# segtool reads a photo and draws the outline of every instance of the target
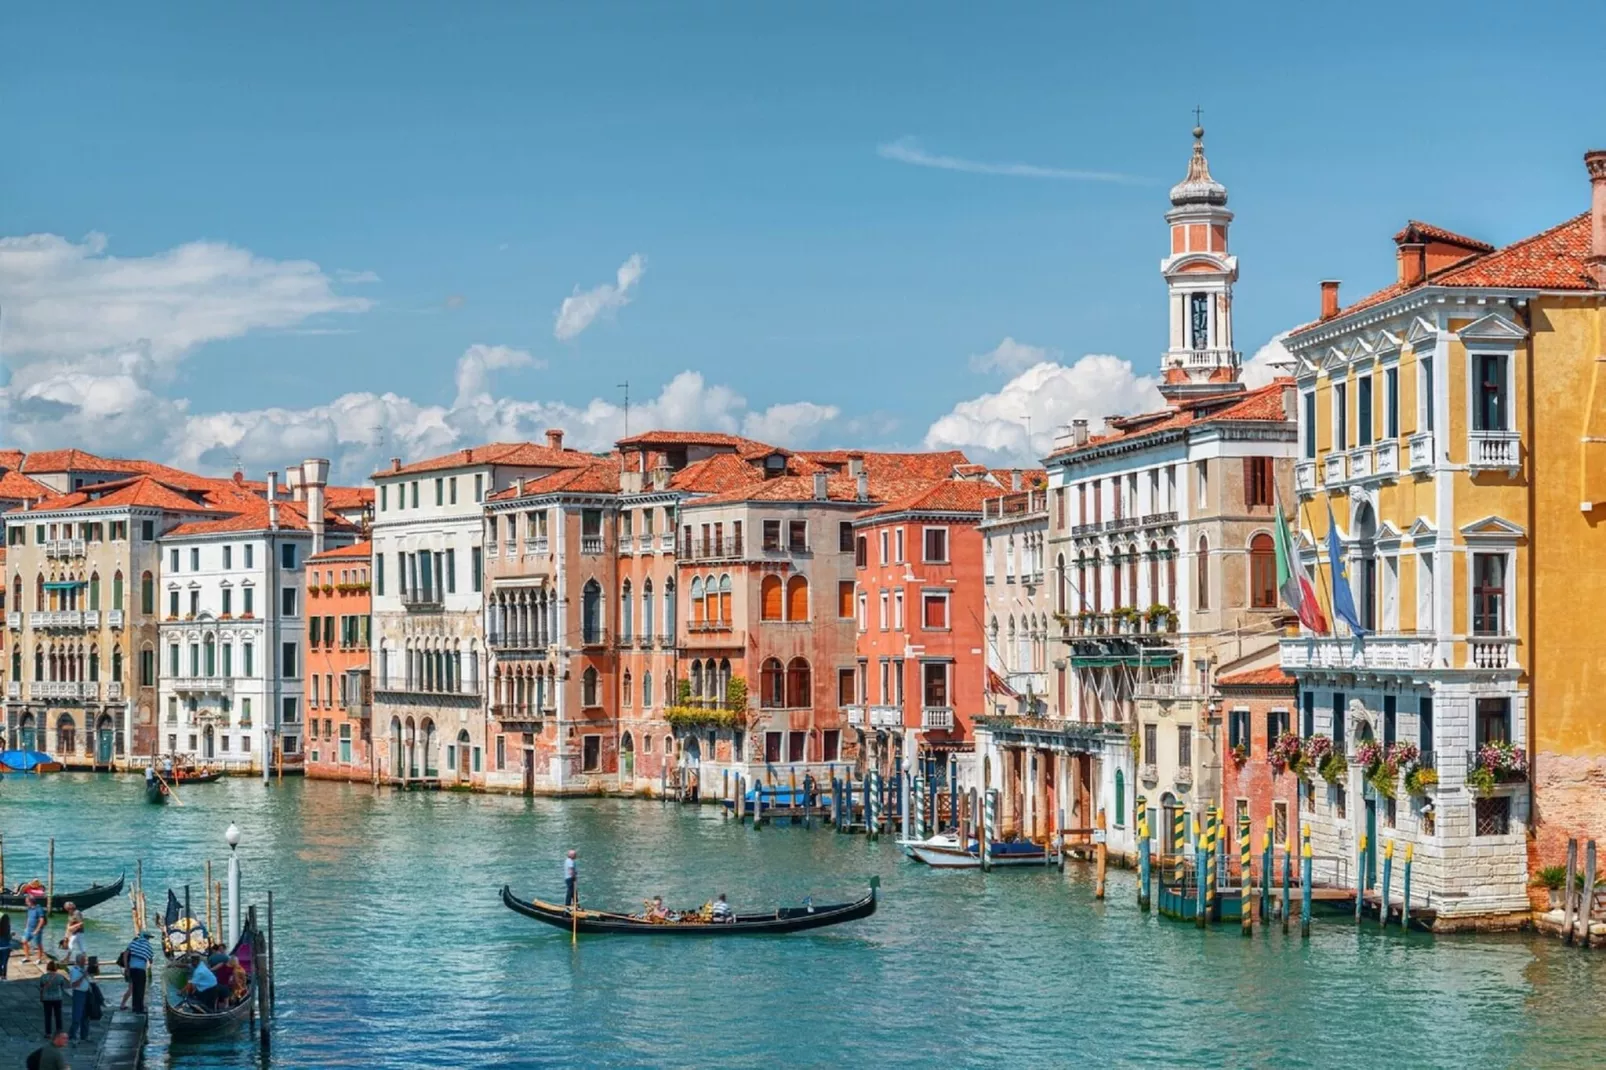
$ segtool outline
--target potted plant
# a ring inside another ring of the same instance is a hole
[[[1477,765],[1467,773],[1466,782],[1468,789],[1482,796],[1488,797],[1494,791],[1497,781],[1493,771],[1481,765]]]
[[[1557,864],[1543,867],[1538,870],[1531,882],[1531,886],[1544,889],[1547,893],[1547,909],[1554,910],[1561,906],[1560,894],[1566,878],[1565,866]]]
[[[1490,791],[1494,784],[1520,782],[1527,778],[1528,766],[1525,750],[1509,743],[1496,741],[1483,744],[1475,753],[1472,770],[1468,774],[1469,786],[1473,783],[1472,772],[1482,771],[1488,773],[1487,777],[1479,776],[1478,784],[1488,783]]]
[[[1436,769],[1417,767],[1407,772],[1404,782],[1407,792],[1413,795],[1426,795],[1428,791],[1436,787],[1440,781]]]
[[[1300,738],[1290,730],[1280,734],[1268,752],[1268,762],[1277,774],[1287,770],[1299,775],[1306,769],[1307,763]]]
[[[1156,603],[1149,608],[1146,615],[1151,631],[1156,633],[1167,632],[1173,629],[1173,612],[1170,607],[1164,604]]]
[[[1240,768],[1248,761],[1249,755],[1249,748],[1245,743],[1240,743],[1233,746],[1230,752],[1236,766]]]

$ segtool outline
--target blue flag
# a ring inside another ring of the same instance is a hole
[[[1354,634],[1363,636],[1367,630],[1362,626],[1357,613],[1349,582],[1349,576],[1330,503],[1327,510],[1328,522],[1327,544],[1331,577],[1333,610],[1335,617],[1347,623]]]

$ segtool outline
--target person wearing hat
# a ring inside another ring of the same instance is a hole
[[[145,1000],[151,968],[154,960],[154,951],[149,932],[141,930],[125,950],[125,973],[129,986],[125,997],[131,996],[134,1013],[146,1014]]]

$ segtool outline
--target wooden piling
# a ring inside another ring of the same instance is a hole
[[[1274,816],[1268,815],[1263,835],[1262,852],[1260,911],[1260,919],[1263,925],[1269,922],[1271,906],[1271,889],[1274,883],[1273,864],[1274,860],[1273,837],[1275,830]]]
[[[213,881],[211,875],[211,862],[208,858],[204,863],[203,886],[205,923],[208,932],[214,939],[220,928],[214,924],[212,912],[213,900]]]
[[[1139,858],[1139,874],[1138,903],[1141,910],[1148,912],[1150,908],[1151,884],[1151,845],[1148,827],[1148,818],[1146,809],[1140,808],[1138,812]]]
[[[1573,943],[1575,930],[1575,906],[1577,890],[1576,880],[1577,876],[1578,846],[1577,840],[1570,838],[1568,842],[1566,870],[1563,900],[1564,904],[1564,916],[1563,927],[1564,941],[1568,944]]]
[[[1301,915],[1301,939],[1308,939],[1310,932],[1312,883],[1312,859],[1309,826],[1305,825],[1302,830],[1302,892]]]
[[[1193,815],[1191,820],[1193,835],[1195,863],[1195,895],[1196,923],[1201,929],[1207,925],[1206,876],[1209,870],[1205,844],[1205,835],[1198,815]]]
[[[1095,898],[1102,900],[1106,894],[1107,834],[1107,821],[1105,809],[1101,808],[1097,810],[1095,833],[1095,847],[1096,869]]]
[[[1591,927],[1597,870],[1596,842],[1592,839],[1587,842],[1584,876],[1584,885],[1580,892],[1581,946],[1587,949],[1591,942]]]
[[[269,996],[268,985],[262,975],[262,965],[266,958],[266,948],[264,939],[256,924],[256,910],[254,905],[248,908],[248,924],[251,930],[254,968],[258,971],[256,990],[256,1008],[259,1031],[259,1044],[265,1054],[270,1048],[269,1013]]]
[[[267,973],[269,1004],[270,1008],[276,1004],[276,986],[275,982],[276,964],[276,958],[274,938],[274,922],[273,893],[270,887],[267,894],[267,958],[268,968]]]
[[[1358,861],[1355,882],[1355,922],[1360,925],[1362,917],[1362,907],[1364,899],[1363,888],[1363,876],[1367,858],[1367,836],[1363,831],[1358,838]]]
[[[1246,811],[1239,822],[1240,852],[1240,920],[1242,936],[1251,937],[1253,932],[1254,898],[1252,879],[1252,823]]]
[[[1390,905],[1389,901],[1391,882],[1394,842],[1392,839],[1385,841],[1383,853],[1383,875],[1380,899],[1380,928],[1387,928]]]
[[[1407,843],[1404,859],[1402,911],[1401,926],[1402,931],[1409,931],[1409,911],[1411,899],[1411,878],[1414,853],[1414,844]]]
[[[44,906],[45,908],[46,926],[48,929],[48,917],[55,910],[54,895],[54,858],[55,850],[54,837],[50,837],[48,843],[47,882],[47,893]]]
[[[1186,840],[1184,836],[1186,816],[1179,808],[1174,814],[1172,832],[1172,845],[1175,850],[1173,873],[1174,882],[1177,886],[1177,896],[1181,896],[1184,892],[1186,869]]]

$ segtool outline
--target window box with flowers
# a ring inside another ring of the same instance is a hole
[[[1176,621],[1175,611],[1169,606],[1162,604],[1156,604],[1151,606],[1144,616],[1148,624],[1151,633],[1167,633],[1174,630]]]
[[[1503,742],[1489,742],[1468,753],[1468,771],[1466,779],[1468,788],[1483,796],[1489,796],[1499,786],[1527,781],[1528,765],[1525,749]]]
[[[1229,752],[1236,768],[1241,769],[1248,761],[1250,753],[1248,744],[1240,743],[1233,746]]]
[[[1348,773],[1348,763],[1345,757],[1335,750],[1332,739],[1328,735],[1316,734],[1304,742],[1303,750],[1307,764],[1332,786],[1344,783]]]
[[[1275,773],[1291,772],[1300,777],[1308,777],[1309,765],[1300,738],[1293,731],[1286,731],[1280,734],[1269,750],[1267,759]]]

